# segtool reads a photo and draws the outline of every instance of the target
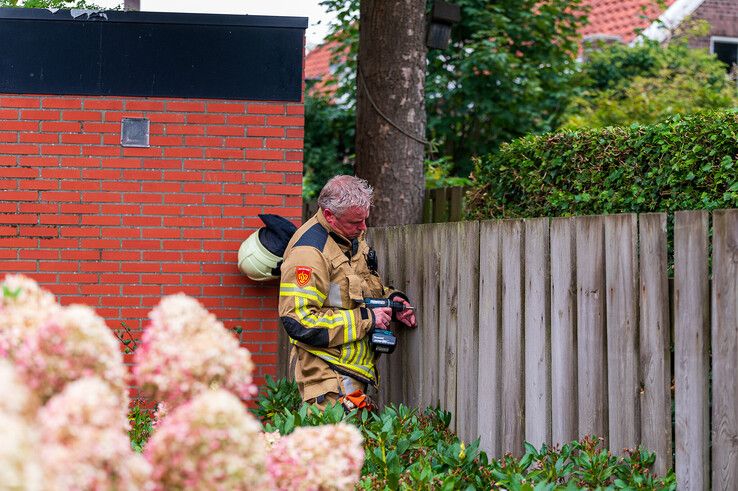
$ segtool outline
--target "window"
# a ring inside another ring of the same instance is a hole
[[[713,36],[710,41],[710,51],[715,54],[718,59],[727,65],[727,69],[731,70],[733,66],[738,63],[738,38]]]

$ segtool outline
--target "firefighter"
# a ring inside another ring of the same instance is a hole
[[[404,310],[393,315],[392,309],[383,307],[369,309],[361,305],[365,297],[383,297],[410,305],[404,293],[382,285],[377,272],[376,256],[365,240],[366,223],[371,203],[373,190],[365,180],[341,174],[329,180],[320,193],[317,213],[296,231],[285,250],[281,273],[279,308],[280,320],[291,340],[290,367],[304,401],[323,408],[330,403],[343,402],[346,408],[372,405],[366,392],[375,390],[377,383],[376,355],[369,342],[371,328],[387,329],[393,319],[413,329],[417,324],[413,310]]]

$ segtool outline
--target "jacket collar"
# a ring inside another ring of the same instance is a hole
[[[351,256],[355,255],[358,249],[359,240],[363,240],[365,232],[357,239],[350,240],[342,235],[332,227],[330,225],[325,218],[322,209],[319,208],[315,216],[319,224],[328,231],[329,234],[341,248],[347,251],[351,250]]]

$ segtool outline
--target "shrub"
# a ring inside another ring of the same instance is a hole
[[[503,146],[499,153],[479,159],[476,163],[472,188],[468,196],[467,215],[470,219],[561,216],[633,212],[645,212],[729,208],[738,206],[738,181],[735,163],[738,156],[738,115],[733,112],[712,112],[681,117],[675,116],[661,123],[650,125],[561,132],[547,135],[526,137]]]
[[[303,405],[299,409],[283,408],[265,421],[266,431],[278,431],[284,435],[292,434],[295,428],[335,423],[342,420],[357,426],[363,435],[365,456],[359,490],[419,490],[484,489],[533,490],[626,489],[675,490],[676,483],[673,471],[662,477],[654,476],[650,471],[656,455],[642,448],[628,451],[622,456],[615,456],[601,445],[603,440],[589,437],[560,446],[542,446],[539,450],[526,443],[524,455],[518,459],[509,454],[492,461],[484,452],[478,450],[478,440],[467,445],[448,429],[452,414],[437,408],[429,408],[422,412],[403,406],[388,406],[378,413],[352,411],[346,415],[340,406],[330,406],[323,412],[313,406]],[[282,389],[278,392],[266,390],[260,397],[259,406],[276,408],[279,400],[291,400],[286,392],[292,390],[297,393],[296,385],[287,381],[271,385]]]

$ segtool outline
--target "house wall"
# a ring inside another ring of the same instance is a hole
[[[694,19],[703,19],[709,22],[711,27],[710,33],[708,36],[696,38],[690,40],[690,46],[708,49],[710,48],[710,36],[738,37],[738,3],[732,0],[706,0],[701,6],[697,8],[693,15]]]
[[[82,303],[93,306],[114,330],[124,322],[137,333],[145,326],[147,313],[163,295],[181,292],[194,296],[230,328],[242,326],[241,341],[251,352],[257,367],[257,383],[277,369],[277,286],[252,283],[236,267],[238,245],[261,224],[258,213],[276,213],[298,222],[301,216],[303,109],[302,103],[134,97],[92,97],[0,94],[0,273],[24,273],[57,295],[61,304]],[[150,148],[124,148],[119,143],[122,117],[142,117],[151,119]]]

